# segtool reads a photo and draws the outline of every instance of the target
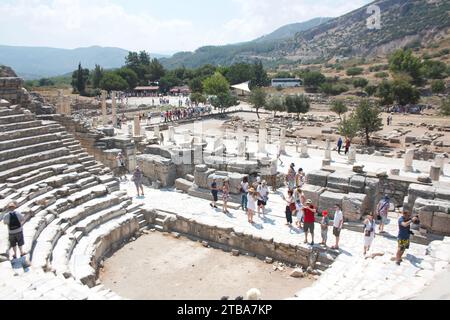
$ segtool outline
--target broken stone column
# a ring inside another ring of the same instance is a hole
[[[325,153],[325,160],[330,160],[330,161],[332,160],[331,155],[331,144],[329,139],[326,140]]]
[[[246,148],[245,142],[244,131],[242,124],[239,124],[237,128],[236,136],[237,138],[237,154],[240,158],[241,157],[245,156]]]
[[[101,91],[101,95],[102,103],[101,101],[102,115],[102,120],[103,126],[106,126],[108,124],[107,113],[107,109],[106,100],[107,92],[104,90]]]
[[[404,171],[407,172],[413,172],[413,166],[414,154],[415,150],[413,149],[408,149],[405,154],[405,160]]]
[[[301,153],[300,158],[309,158],[308,149],[308,147],[307,140],[302,140],[301,143]]]
[[[141,127],[139,115],[135,115],[134,118],[134,136],[136,137],[140,137],[141,135]]]
[[[286,154],[286,129],[284,128],[282,128],[280,132],[280,150],[281,154]]]
[[[435,158],[435,166],[440,168],[440,175],[444,175],[444,170],[445,164],[447,160],[447,158],[442,154],[437,154]]]
[[[71,114],[71,101],[70,97],[64,97],[63,100],[64,101],[63,105],[64,105],[63,109],[64,109],[63,113],[68,116],[72,115]]]
[[[441,173],[440,175],[440,172],[441,168],[433,165],[430,169],[430,177],[432,181],[439,181]]]
[[[116,102],[116,92],[114,91],[111,92],[112,106],[112,121],[113,127],[116,127],[117,122],[116,107],[117,107]]]
[[[353,165],[356,161],[356,149],[354,147],[350,147],[348,157],[348,163]]]
[[[266,122],[263,118],[260,123],[259,133],[258,142],[258,153],[266,153],[266,146],[267,138],[268,134],[267,133]]]
[[[154,128],[154,137],[160,139],[160,129],[159,125],[156,125]]]
[[[175,142],[175,129],[172,125],[170,128],[169,126],[169,138],[168,136],[169,142]]]
[[[58,90],[58,94],[57,109],[57,113],[59,114],[63,114],[64,102],[64,95],[63,90]]]

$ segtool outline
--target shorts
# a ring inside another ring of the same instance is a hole
[[[398,240],[398,246],[401,251],[406,251],[404,250],[409,249],[410,245],[410,240],[408,239],[406,240]]]
[[[259,200],[257,202],[258,207],[259,206],[266,206],[267,203],[265,202],[267,201]]]
[[[382,220],[381,218],[381,220],[384,225],[386,225],[388,223],[388,219],[387,216],[385,216],[381,215]]]
[[[304,223],[304,228],[303,228],[305,233],[307,233],[309,231],[310,233],[314,233],[314,224],[313,222],[309,223],[304,222],[306,223]]]
[[[338,228],[334,227],[333,230],[333,235],[336,237],[340,237],[341,230]]]
[[[218,193],[212,193],[213,198],[214,202],[217,202],[218,200]]]
[[[21,246],[25,245],[24,244],[24,239],[23,232],[19,232],[21,233],[11,234],[9,234],[9,239],[10,247],[15,247],[16,245]]]

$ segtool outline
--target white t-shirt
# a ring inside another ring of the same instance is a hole
[[[247,203],[247,208],[254,211],[256,210],[256,201],[252,195],[248,194],[247,197],[248,202]]]
[[[341,223],[343,219],[343,214],[341,210],[337,210],[335,213],[334,217],[334,221],[333,225],[335,228],[339,228],[341,225]]]
[[[248,191],[248,186],[249,186],[248,182],[244,183],[245,182],[241,182],[241,186],[243,190],[244,193],[247,193]]]
[[[265,200],[268,195],[269,191],[267,187],[260,185],[259,187],[258,185],[257,191],[260,195],[260,200]]]

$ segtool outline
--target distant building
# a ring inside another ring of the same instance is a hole
[[[249,85],[250,81],[248,81],[243,83],[231,86],[231,87],[234,91],[236,95],[241,96],[246,96],[251,94],[251,90],[249,89]]]
[[[177,86],[170,89],[170,94],[175,95],[190,95],[191,93],[191,91],[189,87],[187,86]]]
[[[303,85],[303,81],[301,79],[293,78],[273,78],[272,81],[271,86],[274,87],[280,87],[284,88],[291,87],[299,87]]]
[[[159,92],[159,86],[138,86],[133,90],[135,96],[139,96],[143,97],[148,96],[152,96]]]

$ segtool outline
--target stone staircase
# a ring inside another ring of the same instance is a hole
[[[134,204],[125,191],[120,191],[120,184],[111,174],[110,170],[90,156],[73,135],[66,132],[64,127],[53,121],[37,120],[34,114],[17,106],[0,108],[0,218],[2,218],[6,207],[12,200],[18,204],[18,211],[24,214],[26,221],[24,225],[25,249],[29,256],[32,266],[29,272],[18,274],[24,277],[24,292],[14,289],[18,280],[11,280],[11,272],[17,275],[17,269],[12,270],[10,262],[0,263],[0,286],[2,292],[9,292],[19,298],[57,297],[72,299],[116,299],[120,297],[102,287],[96,286],[98,264],[105,254],[117,248],[148,226],[139,204]],[[1,224],[0,229],[0,254],[5,256],[8,249],[8,229]],[[41,284],[47,281],[52,282],[57,290],[48,285],[45,290],[41,290]],[[87,287],[96,287],[91,290]]]

